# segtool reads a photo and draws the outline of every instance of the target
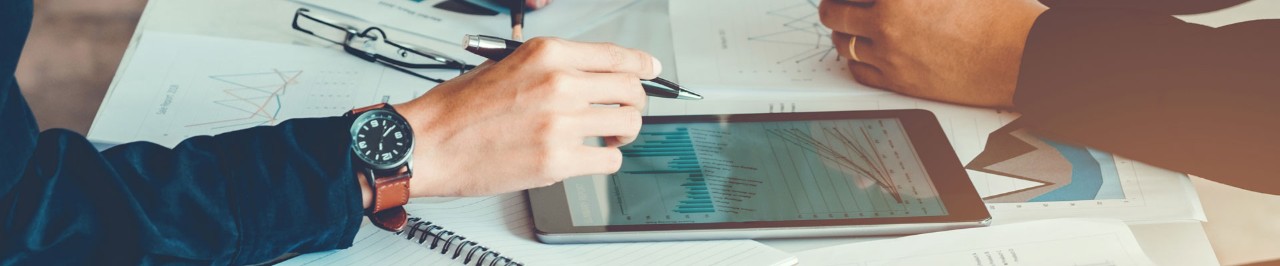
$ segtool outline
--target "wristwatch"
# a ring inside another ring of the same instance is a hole
[[[414,148],[413,131],[406,120],[390,105],[383,103],[352,110],[345,115],[356,117],[350,129],[352,140],[352,149],[357,171],[362,171],[373,193],[371,206],[364,211],[373,224],[388,231],[399,231],[406,225],[408,216],[403,207],[410,197],[409,183],[412,176],[411,157]]]

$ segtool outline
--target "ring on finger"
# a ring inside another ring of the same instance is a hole
[[[848,47],[848,51],[850,55],[850,58],[852,61],[859,62],[861,61],[858,56],[855,48],[859,37],[855,35],[853,35],[850,39]]]

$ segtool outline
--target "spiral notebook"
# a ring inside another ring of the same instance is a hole
[[[793,265],[798,262],[792,255],[750,240],[554,245],[543,244],[536,241],[523,193],[510,193],[489,197],[460,199],[444,202],[421,203],[417,200],[405,206],[414,217],[406,230],[399,233],[386,232],[366,223],[357,234],[352,247],[342,250],[306,254],[284,261],[280,265],[610,265]]]

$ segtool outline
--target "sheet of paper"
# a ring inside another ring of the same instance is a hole
[[[996,224],[1037,219],[1076,217],[1111,218],[1134,222],[1180,220],[1205,220],[1198,198],[1186,175],[1150,166],[1095,150],[1058,144],[1016,132],[999,137],[1011,145],[995,145],[994,149],[1008,149],[1007,153],[995,152],[979,157],[987,147],[990,134],[1016,119],[1018,114],[988,109],[957,106],[896,95],[866,95],[855,92],[796,95],[767,94],[763,95],[726,95],[710,94],[705,101],[690,101],[650,99],[646,115],[670,115],[803,112],[900,109],[923,109],[933,111],[962,163],[967,165],[969,177],[985,200]],[[1021,142],[1038,148],[1033,152],[1020,152]]]
[[[831,247],[796,253],[803,265],[858,266],[903,265],[942,265],[1015,266],[1021,265],[1104,266],[1154,265],[1144,253],[1129,229],[1123,222],[1112,220],[1073,220],[1046,220],[989,227],[949,231]]]
[[[499,252],[525,265],[794,265],[794,256],[749,240],[666,242],[600,244],[547,245],[536,241],[524,194],[518,192],[488,197],[466,198],[443,202],[424,203],[416,200],[405,207],[413,215],[423,218]],[[286,261],[280,265],[454,265],[455,261],[436,250],[427,249],[431,241],[424,245],[366,224],[359,231],[350,249],[307,254]]]
[[[490,3],[496,0],[294,0],[299,2],[360,18],[378,24],[450,42],[458,42],[466,34],[481,34],[502,37],[510,37],[511,31],[510,18],[504,9]],[[530,10],[526,13],[523,30],[525,38],[540,36],[572,37],[585,31],[615,15],[624,8],[636,2],[635,0],[555,0],[553,4],[537,10]]]
[[[830,31],[819,22],[817,7],[819,0],[701,0],[697,1],[671,1],[669,8],[678,75],[682,84],[697,88],[702,92],[708,90],[775,91],[853,91],[876,94],[884,92],[863,86],[854,81],[848,70],[847,60],[840,58],[831,41]]]
[[[94,142],[115,143],[146,141],[171,146],[188,137],[214,134],[256,126],[271,125],[292,118],[338,116],[353,108],[381,102],[399,103],[415,98],[436,85],[432,82],[405,74],[379,64],[363,61],[336,48],[329,49],[253,41],[158,32],[145,32],[130,63],[106,96],[88,135]],[[425,73],[442,78],[455,76],[458,71],[433,71]]]

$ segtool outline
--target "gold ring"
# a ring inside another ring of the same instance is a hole
[[[856,49],[855,49],[858,38],[858,36],[854,35],[849,43],[848,47],[848,51],[851,57],[851,60],[856,62],[860,62],[861,61],[858,57],[856,53]]]

